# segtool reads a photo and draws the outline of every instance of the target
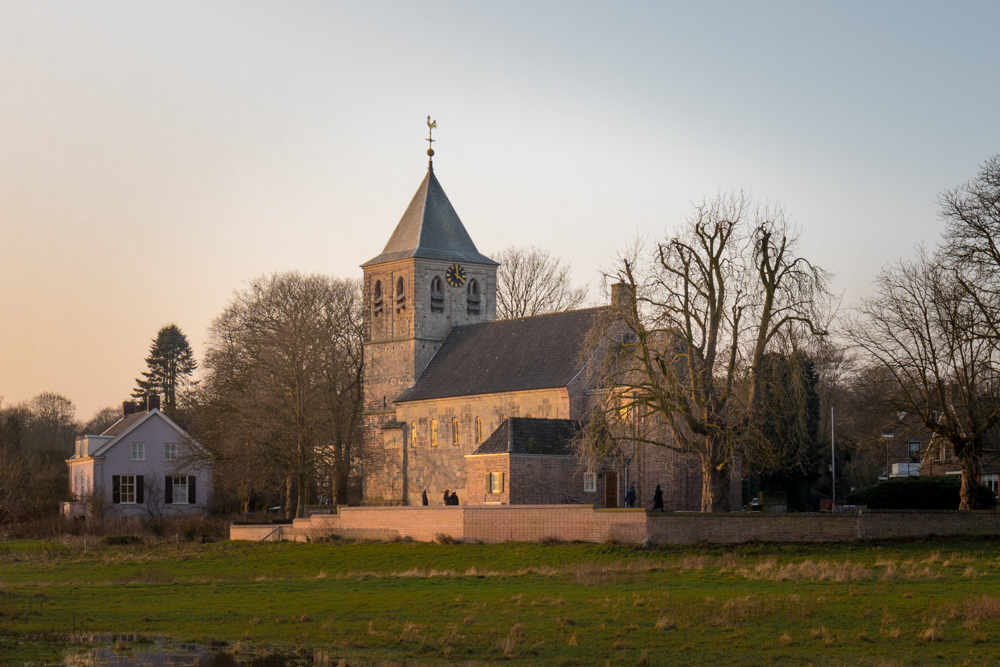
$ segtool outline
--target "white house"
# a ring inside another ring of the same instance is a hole
[[[74,456],[68,460],[70,489],[76,501],[63,503],[62,513],[72,516],[84,516],[96,506],[104,505],[106,515],[159,517],[183,514],[202,514],[207,512],[212,492],[211,465],[193,464],[192,449],[200,446],[187,433],[160,410],[158,396],[151,396],[145,411],[129,400],[123,404],[123,417],[100,435],[83,435],[77,438]],[[98,503],[86,502],[94,495],[99,497]]]

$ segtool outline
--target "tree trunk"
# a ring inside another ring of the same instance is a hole
[[[960,460],[961,469],[960,510],[969,510],[980,509],[976,490],[981,469],[981,461],[978,452],[973,450],[977,449],[969,443]]]
[[[306,478],[304,475],[299,475],[297,482],[297,501],[295,518],[304,518],[305,506],[307,497]]]
[[[295,516],[292,513],[295,506],[295,491],[296,487],[293,483],[293,479],[291,475],[287,475],[286,480],[285,517]]]
[[[703,453],[701,457],[702,471],[702,485],[701,512],[723,512],[728,510],[729,466],[720,466],[709,453]]]

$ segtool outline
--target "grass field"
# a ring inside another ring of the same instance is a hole
[[[529,544],[463,545],[412,543],[221,543],[202,545],[166,542],[124,546],[96,546],[75,538],[66,542],[0,541],[0,664],[50,664],[69,648],[121,636],[120,649],[141,648],[132,637],[166,637],[169,641],[210,643],[240,656],[264,650],[325,649],[335,664],[460,665],[508,664],[601,665],[716,664],[823,665],[1000,664],[1000,541],[952,540],[885,544],[712,547],[647,549],[613,544]]]

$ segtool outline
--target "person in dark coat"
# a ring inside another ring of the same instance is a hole
[[[662,490],[658,483],[655,490],[653,500],[653,511],[659,509],[661,512],[664,511],[663,499],[663,495]]]
[[[626,494],[625,499],[625,508],[634,508],[636,504],[636,494],[634,484],[631,484]]]
[[[450,498],[450,504],[455,506],[459,505],[459,499],[456,492],[452,492]]]
[[[426,489],[422,491],[421,497],[422,505],[427,507],[429,503]]]
[[[444,492],[443,498],[444,502],[445,505],[449,505],[451,504],[451,500],[448,489],[447,488]]]

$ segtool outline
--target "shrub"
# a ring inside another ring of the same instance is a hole
[[[961,476],[956,475],[910,477],[882,482],[869,487],[851,492],[846,499],[847,504],[864,505],[871,509],[912,509],[935,510],[957,510],[960,503]],[[979,484],[976,489],[980,507],[984,509],[995,509],[997,498],[989,487]]]
[[[136,544],[140,544],[144,541],[140,536],[134,535],[109,535],[102,538],[102,544],[109,546],[122,546]]]

